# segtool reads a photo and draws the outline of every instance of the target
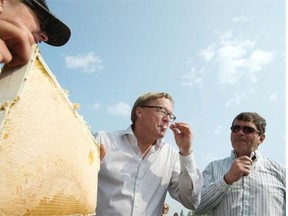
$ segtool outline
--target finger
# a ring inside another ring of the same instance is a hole
[[[248,176],[250,172],[250,170],[245,169],[247,170],[243,171],[243,176]]]
[[[103,144],[100,144],[100,161],[103,162],[103,158],[104,158],[106,154],[106,150]]]
[[[174,134],[175,135],[182,133],[181,132],[177,126],[175,125],[177,124],[174,124],[170,125],[170,128]]]
[[[238,158],[237,158],[240,162],[244,164],[251,165],[252,163],[251,157],[250,159],[248,156],[242,156]]]
[[[250,170],[251,166],[246,164],[244,164],[244,168],[248,170]]]
[[[0,33],[0,37],[2,41],[2,45],[3,47],[5,43],[6,51],[6,53],[5,57],[2,52],[2,55],[6,58],[3,58],[3,62],[5,59],[5,63],[10,63],[7,65],[12,66],[16,66],[24,64],[28,62],[30,58],[32,51],[32,46],[35,42],[34,38],[31,32],[26,28],[25,28],[23,23],[17,24],[1,20],[0,21],[1,29]],[[11,56],[7,56],[7,48],[10,55]],[[5,51],[0,51],[3,52]]]
[[[3,42],[0,38],[0,62],[7,63],[11,61],[12,59],[12,55],[7,47],[4,42],[4,40]]]
[[[26,64],[29,60],[32,53],[32,48],[28,49],[30,50],[26,50],[23,52],[17,53],[16,51],[13,55],[13,57],[11,61],[7,63],[8,66],[13,67],[20,66]]]
[[[192,134],[190,128],[188,124],[182,122],[178,122],[174,124],[174,128],[176,128],[179,130],[177,131],[185,135],[190,135]]]

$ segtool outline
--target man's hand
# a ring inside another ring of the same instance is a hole
[[[103,158],[104,158],[106,154],[106,150],[104,146],[102,145],[104,144],[100,144],[100,162],[102,163],[103,162]]]
[[[188,124],[182,122],[178,122],[176,123],[171,125],[170,128],[173,131],[175,140],[180,150],[180,153],[185,156],[191,154],[192,152],[192,140],[193,136]]]
[[[11,19],[7,20],[0,19],[0,62],[12,67],[26,64],[29,60],[32,52],[32,46],[35,42],[34,38],[32,34],[26,27],[22,21],[18,18]]]
[[[234,160],[228,172],[224,175],[224,179],[227,184],[232,184],[237,181],[243,176],[245,176],[249,175],[250,169],[252,164],[252,160],[249,157],[245,156],[241,156]]]

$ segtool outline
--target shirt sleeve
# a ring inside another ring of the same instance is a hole
[[[196,167],[196,163],[192,152],[189,156],[183,156],[179,154],[179,159],[178,168],[176,163],[176,166],[173,171],[172,178],[169,189],[170,196],[182,203],[182,205],[189,209],[194,209],[200,204],[201,188],[203,184],[203,178],[200,170]]]
[[[223,177],[218,179],[214,179],[213,170],[213,165],[211,162],[205,169],[203,172],[204,184],[201,191],[201,202],[199,206],[194,212],[196,214],[201,214],[206,213],[212,209],[214,209],[222,199],[225,194],[229,189],[232,186],[227,184],[224,180],[224,175]]]

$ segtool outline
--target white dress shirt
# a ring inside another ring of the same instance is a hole
[[[264,157],[258,152],[256,152],[257,159],[254,161],[248,176],[244,176],[239,180],[231,185],[226,184],[223,178],[230,168],[235,158],[233,151],[232,152],[230,157],[221,160],[217,160],[210,163],[203,172],[204,184],[201,194],[201,204],[194,213],[201,214],[211,211],[212,215],[223,216],[282,216],[286,215],[285,202],[286,204],[286,168],[283,166]]]
[[[181,156],[177,150],[160,139],[150,150],[143,160],[141,152],[138,147],[137,140],[133,133],[131,126],[126,130],[108,133],[104,132],[99,132],[95,135],[97,142],[103,144],[106,150],[106,154],[100,168],[98,180],[98,189],[96,215],[99,216],[119,215],[124,216],[139,216],[143,215],[152,216],[156,216],[161,215],[163,205],[168,189],[170,196],[182,203],[186,208],[193,209],[200,203],[200,193],[203,182],[201,173],[196,166],[193,153],[188,156]]]

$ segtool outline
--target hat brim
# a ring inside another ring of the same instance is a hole
[[[48,10],[44,7],[38,2],[37,1],[33,1],[35,7],[40,10],[43,16],[44,14],[45,19],[47,19],[45,22],[45,29],[41,29],[47,34],[48,38],[48,40],[44,42],[46,43],[53,46],[61,46],[67,43],[71,35],[71,32],[68,26],[67,26],[61,21],[56,17]]]

